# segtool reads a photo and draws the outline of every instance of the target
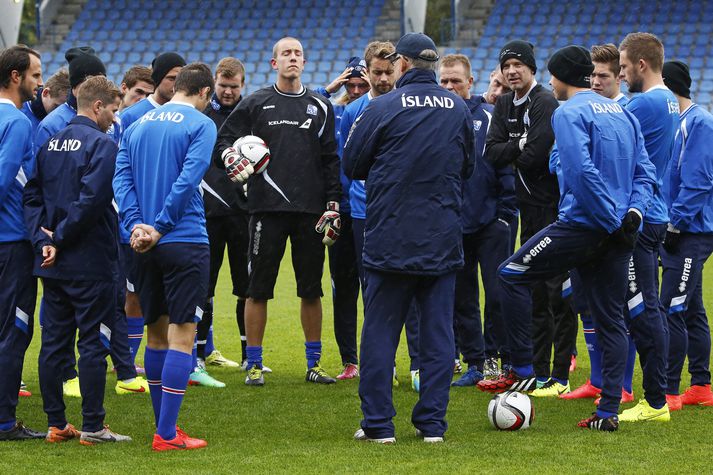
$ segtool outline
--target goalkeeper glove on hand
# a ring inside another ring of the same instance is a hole
[[[325,234],[322,240],[323,245],[332,246],[339,236],[341,224],[341,221],[339,211],[339,202],[331,201],[327,203],[327,209],[319,219],[315,227],[316,232]]]
[[[234,182],[241,183],[246,182],[250,175],[254,174],[254,169],[252,164],[248,159],[243,157],[233,148],[229,147],[224,150],[221,155],[225,166],[228,177]]]
[[[664,249],[669,253],[673,254],[678,250],[681,234],[680,230],[679,230],[674,227],[669,223],[663,243]]]

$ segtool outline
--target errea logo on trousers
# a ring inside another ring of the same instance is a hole
[[[531,259],[537,256],[546,246],[552,242],[551,238],[545,236],[544,238],[531,249],[530,249],[529,253],[523,256],[523,263],[530,263]]]

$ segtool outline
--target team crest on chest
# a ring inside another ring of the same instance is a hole
[[[318,114],[318,110],[317,107],[311,104],[307,105],[306,113],[309,115],[311,115],[315,116]]]

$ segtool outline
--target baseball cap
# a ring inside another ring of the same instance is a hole
[[[401,37],[396,46],[395,51],[389,55],[384,59],[391,59],[398,55],[402,55],[411,58],[434,62],[439,60],[438,53],[435,59],[433,58],[420,57],[421,53],[425,50],[432,50],[437,52],[436,45],[430,37],[422,33],[408,33]]]

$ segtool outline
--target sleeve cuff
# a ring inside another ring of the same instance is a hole
[[[632,208],[629,208],[628,212],[630,212],[632,211],[636,213],[643,222],[643,215],[641,211],[635,208],[631,207]]]

